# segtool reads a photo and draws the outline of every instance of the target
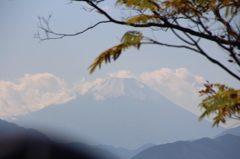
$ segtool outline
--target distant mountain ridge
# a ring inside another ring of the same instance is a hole
[[[160,145],[151,147],[141,152],[132,158],[133,159],[144,159],[148,158],[153,159],[203,159],[239,159],[240,157],[239,149],[240,145],[240,137],[238,136],[228,134],[215,139],[214,140],[209,138],[202,138],[198,140],[192,141],[180,141],[173,143]]]
[[[146,144],[136,149],[132,150],[127,149],[123,147],[117,147],[106,145],[97,145],[96,147],[106,150],[109,150],[107,151],[111,152],[117,156],[121,159],[129,159],[146,149],[147,149],[153,146],[157,146],[154,144]]]
[[[197,116],[176,105],[136,79],[123,79],[114,78],[112,79],[104,80],[93,86],[83,95],[79,95],[76,99],[64,104],[52,105],[28,115],[15,117],[16,120],[11,121],[26,127],[31,127],[40,130],[46,134],[53,129],[58,130],[58,132],[72,134],[69,136],[76,137],[71,141],[73,141],[77,138],[91,140],[95,141],[100,144],[119,146],[121,146],[133,149],[147,143],[162,144],[182,140],[190,140],[206,136],[211,137],[216,135],[223,131],[223,128],[212,128],[212,123],[207,121],[199,122]]]
[[[224,135],[230,134],[238,136],[240,136],[240,126],[237,127],[229,129],[226,130],[214,137],[217,138],[221,136],[225,136]]]

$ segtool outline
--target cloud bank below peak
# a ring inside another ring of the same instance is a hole
[[[157,91],[161,91],[160,89],[164,87],[165,87],[164,90],[170,91],[172,95],[181,97],[182,95],[183,97],[186,92],[192,93],[195,97],[199,95],[198,94],[199,89],[203,87],[203,83],[205,83],[205,80],[201,77],[193,74],[188,70],[186,68],[172,69],[166,68],[162,68],[162,69],[151,72],[147,72],[140,74],[139,78],[144,82],[151,86],[152,87],[157,89]]]
[[[140,74],[135,74],[126,70],[110,73],[108,74],[108,78],[97,78],[94,82],[87,81],[83,78],[75,83],[73,87],[69,87],[69,84],[62,79],[50,73],[26,74],[15,81],[0,81],[0,118],[3,118],[11,116],[22,115],[36,111],[52,104],[62,104],[74,99],[79,95],[83,95],[96,89],[102,89],[103,85],[100,83],[109,78],[133,78],[139,80],[170,100],[180,106],[198,115],[201,113],[197,107],[198,104],[201,100],[198,95],[199,90],[205,81],[202,77],[195,75],[185,68],[172,69],[166,68],[162,68],[151,72],[144,72]],[[96,100],[103,100],[107,98],[102,93],[100,97],[96,95]]]
[[[75,96],[68,87],[64,80],[57,77],[49,73],[37,74],[29,75],[31,74],[25,74],[24,77],[20,78],[15,82],[7,81],[0,81],[0,117],[19,115],[23,115],[43,108],[48,105],[65,103],[75,98]]]

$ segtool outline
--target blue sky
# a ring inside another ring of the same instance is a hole
[[[101,70],[96,70],[93,75],[89,75],[87,68],[97,56],[101,52],[119,43],[122,35],[128,30],[137,30],[133,28],[120,26],[112,24],[104,24],[84,34],[74,37],[69,37],[59,40],[54,40],[39,42],[39,40],[33,38],[35,33],[40,31],[37,26],[39,25],[38,16],[46,17],[52,13],[51,25],[54,30],[60,33],[74,33],[82,30],[94,24],[100,20],[106,20],[103,16],[94,12],[87,12],[82,9],[83,5],[79,3],[71,3],[67,0],[1,0],[0,5],[0,17],[1,21],[0,28],[0,75],[1,87],[4,93],[8,92],[7,98],[16,99],[7,91],[10,86],[6,88],[6,82],[18,84],[24,81],[28,82],[32,80],[25,80],[36,75],[45,75],[50,78],[64,80],[60,83],[66,83],[70,87],[78,82],[83,78],[87,81],[93,81],[97,78],[105,78],[114,73],[118,76],[133,74],[138,77],[152,73],[152,78],[155,77],[153,72],[163,73],[162,67],[171,72],[172,77],[176,79],[171,83],[167,83],[162,91],[175,86],[177,92],[179,87],[177,69],[184,68],[185,74],[190,75],[195,80],[196,76],[202,79],[210,81],[212,83],[224,83],[235,88],[239,88],[239,82],[233,78],[221,69],[208,61],[205,57],[189,51],[158,46],[143,46],[140,51],[131,49],[123,53],[117,61],[107,65],[103,65]],[[174,43],[178,43],[175,37],[167,32],[158,32],[150,30],[141,30],[147,35],[153,35],[158,39]],[[220,60],[224,61],[228,58],[215,46],[205,42],[203,44],[206,49],[216,55]],[[119,14],[114,7],[110,0],[100,6],[105,8],[107,12],[114,15],[114,17],[119,18]],[[173,102],[179,102],[183,104],[189,99],[189,95],[185,95]],[[164,83],[159,83],[163,86],[156,88],[160,93],[167,95],[166,91],[161,93]],[[199,98],[191,102],[196,104],[200,98]],[[156,85],[158,82],[153,83],[149,82],[149,85]],[[6,96],[2,96],[0,100],[6,99]],[[181,92],[189,94],[188,90]],[[229,67],[235,69],[230,63]],[[26,78],[25,74],[30,74]],[[37,90],[37,85],[33,84]],[[0,105],[2,110],[4,105]],[[191,101],[188,106],[190,108]],[[189,82],[186,77],[186,82]]]

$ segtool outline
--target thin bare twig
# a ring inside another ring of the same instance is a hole
[[[41,18],[39,17],[40,24],[39,27],[41,29],[45,32],[46,36],[46,38],[41,38],[40,34],[39,33],[35,34],[35,36],[33,37],[40,39],[41,41],[48,40],[57,39],[61,39],[68,36],[76,36],[80,34],[82,34],[87,31],[94,28],[99,25],[104,23],[108,23],[112,21],[101,21],[81,31],[76,33],[70,34],[57,33],[51,30],[50,26],[49,25],[49,21],[51,17],[50,15],[48,19],[43,18],[43,17]],[[53,35],[56,37],[51,37],[48,35]],[[43,22],[44,24],[41,23]]]

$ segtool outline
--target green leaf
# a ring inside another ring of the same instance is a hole
[[[130,31],[126,32],[123,36],[121,40],[121,42],[126,43],[134,43],[132,44],[140,43],[140,42],[143,38],[143,36],[141,32],[137,31]]]
[[[160,7],[159,1],[158,3],[156,0],[117,0],[116,5],[119,6],[124,6],[128,8],[144,11],[150,10],[148,11],[156,10],[156,8],[159,9]]]
[[[141,40],[143,39],[142,33],[137,31],[127,31],[123,36],[121,40],[122,43],[111,48],[101,53],[95,60],[88,68],[89,70],[90,68],[90,74],[92,74],[95,70],[97,67],[101,68],[101,64],[104,62],[106,63],[110,63],[111,61],[111,59],[116,60],[118,59],[122,52],[131,47],[135,47],[135,48],[139,49],[141,44]]]
[[[237,114],[240,114],[240,90],[237,90],[233,89],[221,84],[217,84],[211,85],[207,84],[205,85],[207,89],[204,91],[200,91],[201,94],[205,93],[205,94],[209,96],[207,97],[198,105],[206,110],[203,113],[199,118],[200,121],[204,118],[213,114],[217,114],[216,115],[213,120],[214,121],[213,126],[218,125],[219,125],[220,122],[225,123],[227,117],[230,117]],[[213,93],[212,89],[217,89],[217,91]]]
[[[127,19],[126,23],[131,24],[131,23],[136,24],[146,24],[150,22],[159,22],[161,17],[162,16],[152,15],[140,15],[132,17],[128,19]]]

